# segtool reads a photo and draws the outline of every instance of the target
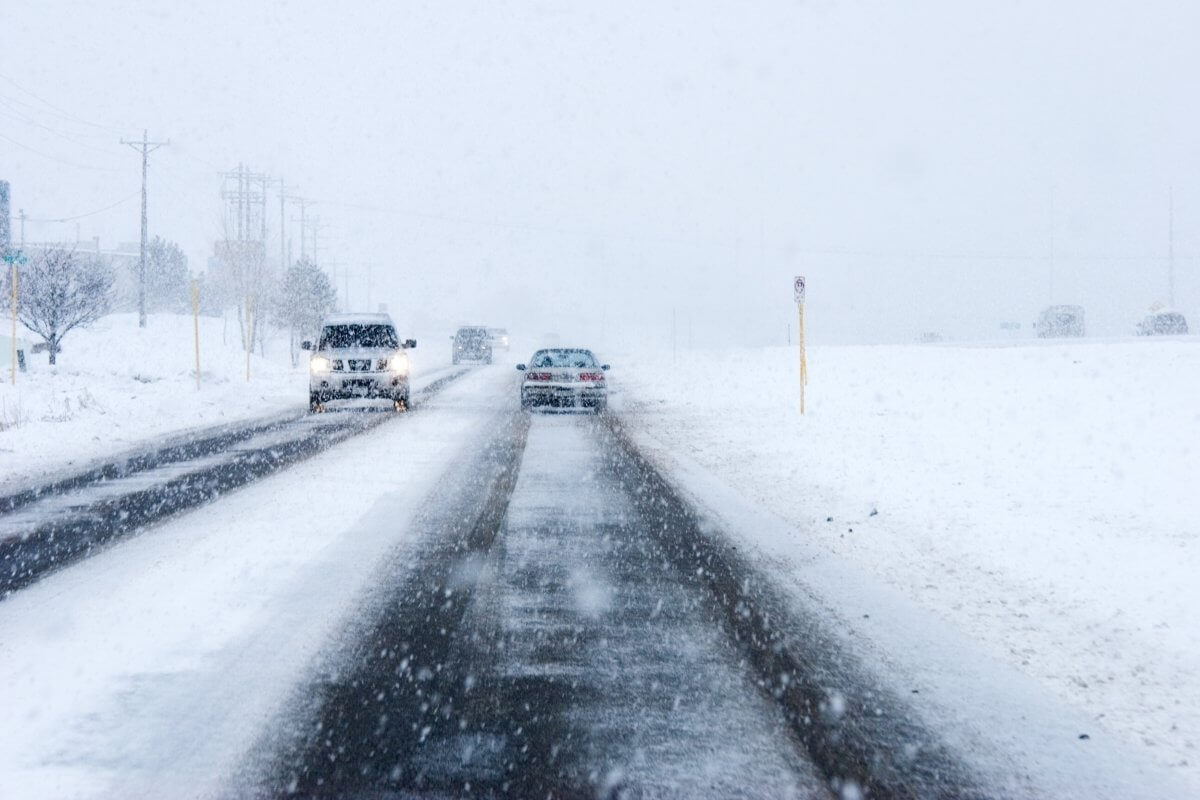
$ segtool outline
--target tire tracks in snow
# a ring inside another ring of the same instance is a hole
[[[128,459],[99,466],[66,479],[0,499],[0,600],[54,571],[92,555],[100,549],[151,524],[220,497],[391,420],[405,418],[390,411],[369,413],[347,412],[294,416],[232,428],[136,455]],[[470,370],[460,369],[444,374],[415,392],[413,411]]]
[[[642,797],[636,778],[614,778],[595,768],[628,746],[611,732],[637,723],[638,713],[653,713],[653,693],[629,704],[606,694],[614,685],[587,673],[579,680],[551,680],[508,662],[519,652],[552,672],[573,660],[572,649],[606,641],[604,632],[581,633],[559,618],[554,558],[541,578],[498,578],[507,542],[502,537],[528,431],[528,414],[501,425],[490,444],[433,503],[426,522],[426,542],[415,562],[397,566],[398,583],[379,589],[383,601],[326,656],[322,680],[306,687],[251,757],[238,780],[262,797],[386,796],[579,797]],[[620,486],[636,510],[636,533],[646,540],[633,546],[653,569],[663,570],[710,609],[704,615],[740,656],[740,663],[766,704],[781,711],[784,738],[799,760],[813,765],[826,784],[812,795],[873,798],[980,798],[993,796],[901,699],[891,693],[843,649],[826,619],[789,613],[782,592],[759,574],[726,536],[706,524],[622,432],[618,418],[605,417],[590,434],[606,454],[605,481]],[[512,630],[497,600],[514,587],[536,609],[532,628]],[[629,537],[629,527],[579,530],[583,536]],[[607,702],[623,718],[609,726],[594,715]],[[616,626],[656,625],[654,614],[622,620]],[[655,666],[628,664],[631,677]]]

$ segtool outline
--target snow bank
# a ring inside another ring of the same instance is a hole
[[[292,368],[285,333],[269,335],[264,354],[255,353],[251,358],[249,383],[236,319],[200,318],[202,382],[198,391],[194,379],[193,321],[190,315],[150,314],[147,329],[138,328],[135,313],[106,316],[91,327],[72,331],[66,338],[56,367],[49,367],[45,353],[26,357],[30,371],[18,374],[15,388],[5,370],[0,388],[0,492],[128,450],[162,435],[286,411],[301,411],[307,403],[306,361]],[[425,359],[440,364],[446,359],[426,358],[414,350],[413,367],[418,370]]]
[[[124,450],[157,435],[289,409],[299,410],[307,399],[303,370],[292,370],[284,339],[267,343],[267,357],[251,356],[251,383],[245,381],[246,363],[235,319],[201,318],[202,388],[197,392],[194,376],[193,328],[191,315],[151,314],[146,329],[138,329],[136,313],[106,316],[92,326],[72,331],[65,339],[55,367],[48,366],[46,354],[27,356],[30,371],[18,374],[15,388],[6,373],[0,389],[0,489]]]
[[[795,350],[785,348],[638,356],[614,370],[631,424],[720,477],[745,498],[788,522],[770,549],[802,561],[812,547],[831,554],[936,615],[995,659],[1029,675],[1103,728],[1200,789],[1200,614],[1200,492],[1200,341],[1141,341],[1014,347],[842,347],[811,350],[808,415],[798,414]]]

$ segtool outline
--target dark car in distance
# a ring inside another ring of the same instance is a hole
[[[1158,311],[1148,315],[1137,325],[1136,330],[1137,335],[1146,336],[1171,335],[1187,335],[1188,329],[1186,319],[1183,314],[1173,311]]]
[[[492,342],[487,328],[482,326],[465,326],[459,328],[453,337],[452,354],[452,364],[458,364],[463,361],[473,361],[488,364],[492,363]]]

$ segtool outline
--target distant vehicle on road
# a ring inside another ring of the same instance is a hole
[[[1136,335],[1147,336],[1188,334],[1188,329],[1186,319],[1180,312],[1162,310],[1148,315],[1136,326]]]
[[[539,406],[588,408],[601,413],[607,408],[607,383],[605,373],[611,367],[607,364],[599,364],[595,356],[590,350],[579,348],[553,348],[539,350],[534,353],[528,364],[518,364],[517,369],[526,373],[519,389],[522,409],[529,409]]]
[[[488,328],[488,334],[493,348],[500,348],[508,352],[510,346],[509,336],[506,328]]]
[[[1084,309],[1077,305],[1054,305],[1046,308],[1042,311],[1034,325],[1038,338],[1081,337],[1085,336],[1085,324]]]
[[[452,355],[452,364],[458,364],[463,361],[474,361],[488,364],[492,363],[493,350],[487,328],[480,326],[465,326],[458,329],[457,333],[453,336]]]
[[[360,398],[383,399],[391,400],[396,411],[407,409],[409,402],[409,360],[405,350],[417,347],[414,339],[400,340],[390,317],[386,314],[347,314],[328,317],[322,325],[319,342],[303,341],[302,349],[313,351],[309,360],[310,386],[310,412],[320,412],[329,400]]]

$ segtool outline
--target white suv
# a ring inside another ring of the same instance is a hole
[[[311,341],[302,342],[302,349],[313,351],[309,361],[310,385],[310,412],[322,411],[326,402],[337,399],[368,398],[391,400],[396,411],[407,409],[409,402],[409,361],[406,350],[416,347],[416,340],[400,341],[388,314],[348,314],[329,317],[322,324],[320,338],[315,347]]]

